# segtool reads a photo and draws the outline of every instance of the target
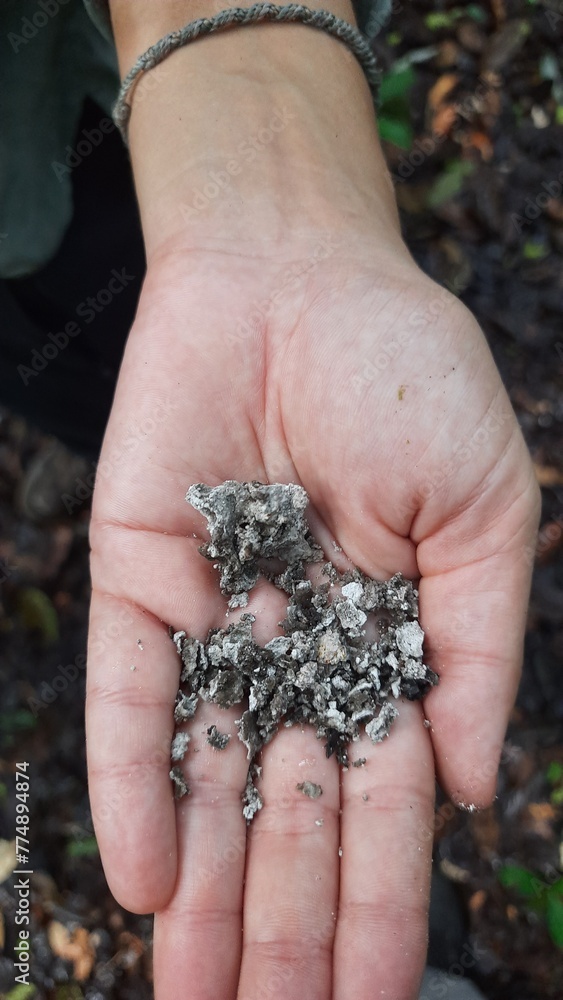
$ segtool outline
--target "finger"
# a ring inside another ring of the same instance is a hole
[[[440,780],[445,790],[461,805],[486,806],[494,794],[497,764],[519,679],[537,521],[537,515],[527,456],[519,451],[519,460],[512,463],[517,473],[492,495],[485,487],[478,501],[419,543],[417,554],[421,573],[420,598],[421,622],[425,630],[430,663],[440,675],[440,682],[424,702],[430,723]]]
[[[152,531],[133,530],[121,525],[98,525],[91,531],[91,572],[95,585],[117,598],[131,602],[147,610],[169,626],[186,628],[193,626],[200,638],[205,637],[207,629],[224,618],[228,600],[219,593],[217,572],[209,561],[203,558],[198,551],[200,540]]]
[[[456,803],[463,807],[486,807],[494,797],[498,764],[510,713],[516,696],[520,675],[521,653],[528,595],[527,566],[520,574],[512,556],[499,555],[436,577],[425,577],[420,584],[421,621],[425,631],[428,661],[440,676],[439,685],[425,698],[425,712],[431,723],[431,732],[440,784]]]
[[[196,1000],[211,996],[236,997],[242,940],[242,900],[246,846],[246,822],[243,817],[242,794],[247,781],[248,763],[246,749],[239,739],[235,721],[244,712],[244,704],[227,711],[200,701],[195,715],[185,728],[191,738],[181,767],[191,794],[178,801],[178,880],[172,901],[155,919],[155,973],[156,995],[163,1000],[176,1000],[179,982],[190,982],[190,996]],[[278,631],[277,622],[286,608],[286,599],[263,580],[253,589],[245,612],[255,614],[254,637],[264,644]],[[211,748],[207,740],[207,730],[212,725],[231,737],[226,749],[219,751]],[[229,623],[237,620],[243,611],[229,613]]]
[[[171,895],[176,874],[176,837],[173,800],[169,776],[174,697],[178,689],[179,661],[165,625],[135,606],[93,591],[90,622],[86,714],[90,800],[95,828],[110,888],[120,903],[132,911],[149,912],[163,905]]]
[[[195,717],[187,728],[191,739],[181,768],[191,793],[177,801],[178,857],[178,878],[172,902],[155,916],[155,994],[162,1000],[175,1000],[180,995],[189,995],[192,1000],[202,1000],[211,996],[234,1000],[237,988],[242,940],[242,899],[246,845],[246,823],[243,817],[241,796],[245,786],[248,767],[245,748],[238,738],[235,722],[242,710],[240,706],[225,711],[210,704],[200,703]],[[232,737],[224,750],[215,750],[207,743],[207,729],[212,725]]]
[[[350,767],[342,778],[342,856],[338,920],[334,951],[334,1000],[371,1000],[375,996],[384,996],[399,1000],[412,1000],[420,981],[425,961],[433,827],[434,771],[431,746],[419,705],[401,701],[389,738],[375,746],[364,736],[354,747],[350,759],[367,758],[363,767]]]
[[[386,523],[379,510],[375,509],[372,482],[368,483],[371,492],[355,501],[352,518],[348,498],[353,495],[353,487],[349,485],[344,495],[330,484],[323,483],[316,487],[308,478],[307,487],[319,517],[328,528],[329,534],[338,540],[338,545],[348,557],[352,566],[357,566],[370,577],[381,580],[387,579],[398,572],[411,579],[418,577],[418,570],[415,545],[408,536],[413,511],[406,506],[401,512],[396,505],[394,510],[388,512],[390,520]],[[324,545],[329,558],[333,558],[331,546]]]
[[[324,1000],[331,995],[331,958],[338,893],[339,797],[338,766],[334,757],[327,760],[322,741],[317,740],[312,727],[294,727],[281,729],[263,752],[263,773],[259,787],[265,803],[250,825],[244,907],[244,941],[239,990],[240,1000],[262,996],[287,1000]],[[307,781],[320,785],[323,793],[317,798],[309,798],[296,786]]]

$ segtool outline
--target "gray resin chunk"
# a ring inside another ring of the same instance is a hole
[[[305,781],[297,784],[296,788],[306,796],[312,799],[318,799],[322,794],[322,788],[320,785],[310,781]]]
[[[398,714],[397,708],[390,702],[387,702],[382,705],[378,716],[370,721],[365,728],[366,733],[374,744],[380,742],[389,734],[391,724]]]
[[[236,724],[239,738],[245,745],[249,762],[248,778],[243,798],[243,814],[249,822],[264,803],[255,785],[257,755],[283,725],[310,723],[324,742],[327,756],[335,754],[341,765],[348,766],[348,745],[364,731],[374,744],[386,738],[398,711],[392,701],[404,697],[412,701],[423,697],[439,678],[423,661],[423,632],[418,622],[418,591],[399,574],[384,582],[372,580],[356,569],[341,575],[328,561],[315,585],[306,577],[307,565],[320,560],[323,554],[311,534],[304,514],[309,498],[299,485],[227,482],[214,488],[199,483],[189,488],[187,502],[206,516],[211,540],[200,549],[218,570],[220,591],[234,598],[232,603],[244,607],[247,594],[262,576],[288,595],[286,616],[281,625],[283,633],[261,646],[253,637],[254,615],[243,613],[238,622],[210,631],[204,643],[180,631],[171,633],[182,662],[181,683],[174,714],[179,725],[195,714],[200,699],[223,708],[244,704]],[[207,738],[211,745],[222,750],[230,738],[211,726]],[[188,791],[179,767],[170,772],[178,796]],[[366,763],[361,757],[354,765]]]
[[[192,717],[195,713],[198,701],[198,697],[197,694],[187,695],[180,691],[179,690],[175,705],[174,714],[174,721],[178,723],[183,722]]]
[[[189,489],[185,499],[206,517],[211,540],[200,551],[217,565],[220,571],[220,586],[223,593],[239,595],[252,589],[261,575],[266,575],[261,560],[282,560],[302,577],[304,563],[322,560],[322,551],[311,536],[304,514],[309,500],[306,491],[297,485],[226,482],[214,488],[199,483]]]
[[[207,729],[207,741],[214,749],[221,750],[225,749],[231,738],[229,734],[221,733],[214,724]]]
[[[177,765],[170,770],[170,777],[174,786],[174,794],[177,799],[190,794],[190,790],[184,778],[181,768]]]
[[[249,769],[246,785],[242,798],[243,802],[243,815],[248,823],[253,819],[255,814],[263,808],[263,800],[255,784],[254,779],[259,776],[259,770],[254,764]]]
[[[174,737],[171,744],[171,761],[178,761],[184,758],[190,739],[189,733],[181,732],[177,732]]]

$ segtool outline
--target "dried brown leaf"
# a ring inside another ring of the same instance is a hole
[[[534,463],[534,468],[538,484],[542,487],[553,487],[563,485],[563,470],[555,466],[551,466]]]
[[[0,884],[6,880],[12,873],[16,865],[15,841],[0,840]]]
[[[445,73],[440,76],[428,93],[428,107],[434,112],[443,104],[450,93],[459,82],[460,78],[456,73]]]
[[[476,913],[481,910],[486,900],[487,895],[484,889],[481,889],[473,893],[468,902],[468,907],[471,912]]]
[[[467,869],[462,868],[447,858],[442,858],[439,864],[440,870],[445,877],[450,881],[462,884],[468,882],[470,878],[470,873]]]
[[[77,981],[84,981],[91,973],[95,959],[95,953],[90,933],[85,928],[80,927],[71,932],[64,925],[57,921],[51,921],[47,929],[48,940],[51,948],[58,957],[73,962],[74,966],[74,976]]]
[[[118,942],[119,949],[115,958],[115,962],[122,968],[130,972],[134,971],[139,961],[145,950],[145,946],[142,940],[137,936],[124,930],[119,936]]]
[[[432,125],[432,130],[434,134],[440,136],[449,134],[455,123],[458,117],[458,113],[455,105],[443,105],[433,114]]]
[[[500,839],[500,826],[495,811],[495,807],[493,806],[472,814],[469,821],[473,837],[478,847],[481,856],[488,858],[497,852]]]

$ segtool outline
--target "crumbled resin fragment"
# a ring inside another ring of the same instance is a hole
[[[184,778],[181,767],[177,765],[171,769],[170,774],[174,787],[174,794],[177,799],[190,794],[190,790]]]
[[[322,794],[322,787],[318,784],[307,780],[297,784],[296,788],[306,796],[312,799],[318,799]]]
[[[259,776],[260,770],[262,770],[251,764],[248,774],[245,789],[242,796],[243,804],[243,815],[248,823],[253,819],[255,814],[263,808],[263,800],[255,784],[254,779]]]
[[[174,721],[178,723],[183,722],[192,717],[195,713],[198,701],[198,697],[197,694],[186,695],[186,694],[179,690],[175,705],[174,714]]]
[[[391,725],[394,719],[398,714],[397,708],[389,701],[382,705],[378,716],[370,721],[365,728],[366,733],[373,743],[381,742],[389,733]]]
[[[190,739],[189,734],[184,732],[177,732],[174,737],[171,744],[171,761],[178,761],[184,758]]]
[[[231,738],[229,734],[225,734],[220,732],[214,724],[207,729],[207,741],[214,749],[221,750],[225,749]]]
[[[327,756],[335,754],[341,766],[348,766],[348,746],[365,732],[374,744],[386,738],[398,711],[394,703],[398,698],[421,699],[439,678],[423,661],[423,632],[418,622],[418,591],[399,574],[384,582],[372,580],[357,569],[341,574],[327,561],[315,585],[306,576],[308,565],[322,560],[322,553],[310,532],[305,516],[307,493],[298,485],[227,482],[213,488],[199,483],[188,490],[187,500],[207,518],[210,540],[201,550],[219,572],[218,585],[234,606],[246,607],[248,593],[262,576],[287,594],[287,614],[281,625],[283,632],[262,646],[253,638],[254,615],[243,611],[238,622],[210,631],[204,643],[182,631],[170,632],[182,662],[181,685],[173,714],[178,725],[193,717],[200,700],[225,708],[245,704],[236,723],[238,736],[247,749],[249,776],[243,799],[243,812],[248,822],[263,805],[255,784],[257,756],[282,725],[310,723],[324,742]],[[208,732],[208,742],[217,747],[224,734]],[[361,757],[352,763],[359,768],[366,760]]]
[[[282,560],[291,571],[287,583],[296,572],[302,578],[304,563],[322,560],[322,551],[311,536],[304,513],[308,503],[307,493],[301,486],[280,484],[266,485],[256,482],[244,483],[228,481],[214,488],[198,483],[189,489],[186,498],[193,507],[206,516],[211,540],[200,549],[204,555],[220,568],[220,585],[223,593],[239,595],[252,589],[261,575],[266,575],[261,560]]]

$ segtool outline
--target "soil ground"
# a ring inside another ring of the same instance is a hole
[[[435,864],[456,887],[466,920],[465,961],[451,970],[475,979],[489,1000],[531,1000],[563,996],[563,951],[550,937],[538,900],[561,877],[563,812],[563,499],[563,87],[559,54],[563,29],[560,0],[504,0],[458,5],[417,0],[395,6],[393,21],[375,47],[386,69],[402,58],[413,65],[414,83],[406,97],[415,137],[409,152],[387,145],[408,243],[421,266],[435,279],[453,289],[476,314],[485,331],[530,448],[542,488],[543,514],[529,617],[523,678],[505,746],[496,803],[486,812],[466,816],[441,803],[436,822]],[[106,886],[91,825],[86,786],[83,717],[84,676],[82,667],[89,596],[86,501],[71,517],[38,524],[21,515],[18,494],[30,463],[52,443],[17,417],[4,412],[0,421],[0,689],[0,940],[5,939],[5,957],[0,958],[0,992],[20,1000],[31,994],[13,992],[14,893],[9,848],[14,826],[14,761],[32,761],[31,815],[34,871],[32,973],[38,1000],[101,1000],[151,997],[151,919],[127,914],[113,901]],[[538,889],[532,902],[502,885],[498,873],[508,863],[535,873]],[[33,714],[30,699],[45,700]]]

